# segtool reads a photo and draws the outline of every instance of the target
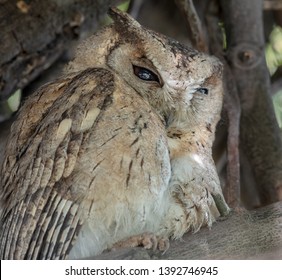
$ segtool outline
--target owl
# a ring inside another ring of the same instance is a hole
[[[109,14],[114,22],[81,44],[74,59],[68,66],[63,76],[56,80],[43,86],[25,101],[12,127],[1,169],[1,196],[2,210],[0,240],[0,259],[79,259],[97,255],[103,251],[118,246],[143,246],[151,248],[170,238],[179,239],[188,231],[196,232],[203,226],[210,227],[217,217],[228,214],[229,209],[224,199],[212,157],[212,143],[222,104],[222,66],[218,59],[182,45],[176,41],[143,27],[127,14],[111,7]]]

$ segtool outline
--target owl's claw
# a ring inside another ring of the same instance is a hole
[[[131,247],[137,247],[141,246],[145,248],[146,249],[150,249],[164,251],[164,253],[168,250],[169,246],[169,242],[168,238],[159,237],[152,233],[146,232],[145,233],[138,235],[133,236],[128,238],[129,239],[122,240],[118,242],[113,245],[112,249],[122,248]]]
[[[226,203],[222,195],[220,194],[215,194],[211,193],[212,196],[218,210],[221,216],[223,217],[227,216],[230,212],[230,209]]]
[[[170,243],[168,238],[164,237],[160,238],[158,240],[158,250],[162,251],[162,255],[164,255],[169,248],[170,247]]]
[[[178,225],[175,227],[178,228],[177,233],[174,233],[174,237],[182,236],[183,233],[187,231],[197,232],[202,226],[206,226],[211,227],[213,222],[220,216],[226,216],[230,211],[230,210],[223,197],[219,192],[214,194],[209,191],[205,186],[201,186],[197,184],[185,184],[175,186],[175,195],[176,201],[181,204],[184,209],[185,214],[181,216],[178,220]]]

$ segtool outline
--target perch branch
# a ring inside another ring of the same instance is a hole
[[[189,233],[185,234],[182,241],[177,240],[172,242],[168,251],[164,254],[158,251],[146,250],[142,248],[126,248],[104,253],[94,258],[97,259],[185,259],[189,260],[194,259],[282,259],[282,201],[269,206],[248,212],[246,211],[232,213],[227,219],[215,223],[211,229],[205,228],[194,234]]]

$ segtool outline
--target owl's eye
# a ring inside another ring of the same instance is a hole
[[[135,75],[139,78],[146,81],[155,81],[159,83],[160,83],[159,79],[157,75],[151,71],[145,68],[134,65],[133,66],[133,70]]]
[[[209,92],[207,88],[199,88],[198,87],[197,92],[207,95],[208,95]]]

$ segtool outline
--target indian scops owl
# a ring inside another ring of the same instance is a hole
[[[159,238],[180,238],[187,230],[196,231],[203,226],[210,226],[218,216],[227,214],[229,209],[224,200],[212,156],[211,149],[216,125],[219,119],[222,103],[222,65],[216,58],[199,52],[143,27],[127,14],[113,8],[108,12],[115,22],[80,45],[75,58],[69,65],[64,76],[42,87],[25,101],[11,130],[1,171],[1,185],[3,209],[0,237],[1,259],[70,259],[90,257],[134,236],[145,238],[150,234]]]

